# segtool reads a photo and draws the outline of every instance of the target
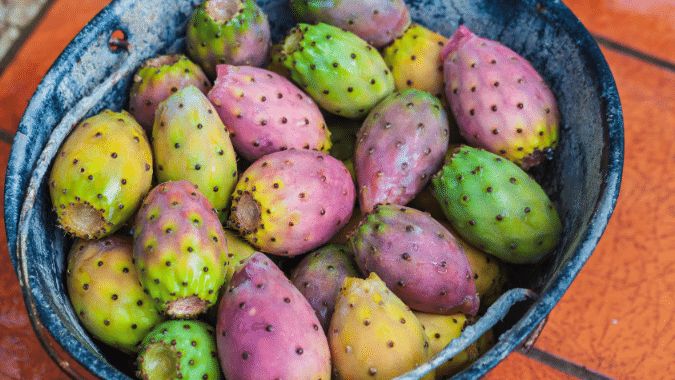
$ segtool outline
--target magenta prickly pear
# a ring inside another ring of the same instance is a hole
[[[228,255],[223,230],[217,215],[207,200],[192,183],[185,181],[162,183],[150,192],[137,216],[134,231],[134,256],[141,282],[159,308],[169,316],[175,318],[190,318],[203,313],[216,302],[219,290],[226,278],[228,272],[227,261],[222,257]]]
[[[219,357],[224,374],[228,380],[251,379],[320,379],[329,380],[331,375],[330,353],[326,337],[313,310],[301,293],[290,282],[283,273],[271,260],[261,253],[255,253],[235,275],[228,290],[220,301],[216,332]]]
[[[326,331],[335,306],[335,301],[343,282],[346,277],[358,277],[359,275],[352,257],[352,253],[345,247],[340,245],[328,245],[306,256],[294,269],[291,275],[291,281],[307,299],[315,311],[322,325]]]
[[[252,161],[271,153],[292,148],[328,151],[331,147],[330,135],[323,117],[316,103],[288,80],[273,72],[258,68],[245,66],[237,67],[229,65],[219,65],[217,82],[209,95],[221,118],[232,134],[233,142],[237,151],[247,160]]]
[[[273,153],[263,157],[254,163],[242,174],[236,187],[231,209],[230,224],[234,228],[257,249],[267,253],[284,256],[295,256],[312,250],[324,244],[348,222],[351,216],[355,199],[355,190],[351,176],[342,162],[324,153],[301,150],[290,150]]]
[[[446,94],[462,135],[471,145],[480,147],[510,159],[525,169],[538,165],[556,145],[558,140],[560,117],[555,97],[545,82],[529,62],[507,47],[497,42],[476,36],[466,26],[461,26],[443,49],[442,54],[446,87]]]
[[[191,58],[201,65],[209,76],[215,77],[217,64],[225,64],[261,66],[266,62],[270,46],[270,28],[267,16],[257,4],[255,0],[207,0],[195,9],[191,19],[188,23],[186,40],[187,50]]]
[[[378,205],[373,212],[366,217],[351,239],[351,243],[358,265],[364,273],[376,272],[392,291],[414,310],[438,314],[450,314],[458,312],[474,315],[478,312],[479,302],[473,277],[467,258],[461,246],[450,232],[442,225],[427,214],[411,208],[392,205]]]
[[[155,116],[155,112],[159,104],[172,94],[185,87],[194,86],[204,93],[210,88],[211,84],[202,69],[183,55],[166,55],[147,60],[136,73],[133,78],[133,85],[130,92],[129,105],[129,110],[149,134],[151,133]]]
[[[291,0],[291,5],[294,15],[298,20],[311,23],[324,22],[354,33],[372,45],[378,48],[384,47],[401,35],[407,29],[411,22],[409,11],[403,0],[363,0],[359,1],[347,0],[328,1],[320,0]]]
[[[391,95],[373,109],[359,131],[355,155],[355,166],[359,192],[360,207],[365,212],[371,212],[377,203],[390,203],[404,205],[411,201],[426,185],[432,176],[440,167],[448,147],[449,139],[448,119],[439,99],[428,93],[414,89],[409,89]]]

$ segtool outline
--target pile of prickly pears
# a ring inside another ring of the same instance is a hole
[[[426,362],[457,337],[507,289],[509,265],[537,263],[555,250],[563,228],[554,203],[526,171],[552,158],[561,119],[553,93],[530,63],[506,46],[478,36],[462,25],[449,39],[413,22],[403,0],[332,1],[290,0],[291,10],[299,22],[279,45],[271,46],[269,19],[253,0],[206,0],[187,23],[187,55],[160,56],[147,61],[134,75],[127,111],[106,110],[77,124],[54,160],[48,185],[59,226],[76,239],[68,256],[66,282],[74,313],[93,338],[136,358],[137,376],[144,379],[391,379]],[[444,378],[463,369],[491,346],[492,332],[428,376]]]

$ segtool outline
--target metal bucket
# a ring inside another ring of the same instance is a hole
[[[527,340],[534,331],[539,331],[545,318],[560,299],[593,251],[609,220],[619,192],[623,160],[623,122],[620,102],[612,75],[595,41],[579,21],[559,0],[409,0],[414,20],[448,36],[463,22],[480,35],[501,41],[531,61],[548,82],[557,96],[563,119],[560,144],[553,160],[534,173],[558,207],[564,224],[564,235],[556,253],[542,264],[518,267],[515,289],[504,295],[477,324],[469,328],[440,355],[450,356],[477,338],[482,330],[498,324],[499,339],[496,345],[456,378],[474,378],[484,374]],[[36,333],[54,360],[72,376],[123,379],[133,372],[122,364],[132,359],[116,357],[95,344],[81,327],[68,299],[64,284],[65,256],[71,241],[55,226],[45,176],[58,148],[76,122],[105,108],[120,109],[124,107],[132,74],[144,60],[158,54],[182,50],[185,24],[197,0],[116,0],[89,23],[61,55],[44,79],[30,102],[15,138],[6,176],[5,201],[5,221],[10,255],[21,284],[26,304]],[[279,40],[293,24],[286,0],[258,0],[270,17],[275,38]],[[441,362],[444,357],[438,357],[405,377],[412,379]]]

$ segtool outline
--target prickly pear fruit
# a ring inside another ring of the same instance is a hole
[[[358,130],[362,127],[362,122],[349,119],[332,116],[326,119],[329,131],[331,132],[332,146],[330,153],[332,156],[344,162],[349,161],[353,159],[356,142],[356,137]]]
[[[190,57],[202,66],[207,74],[213,78],[216,74],[216,65],[223,64],[261,66],[266,62],[271,40],[269,21],[266,15],[254,0],[206,0],[196,8],[187,27],[187,50]]]
[[[410,24],[411,20],[408,8],[403,0],[369,0],[359,1],[339,0],[335,1],[309,0],[291,0],[291,6],[294,17],[300,21],[311,23],[324,22],[354,33],[372,45],[378,48],[386,46],[403,33]]]
[[[194,185],[186,181],[162,183],[150,192],[136,218],[134,230],[134,256],[141,282],[160,309],[172,318],[190,318],[203,313],[216,302],[219,288],[223,285],[228,269],[224,264],[222,257],[227,255],[227,249],[221,225],[209,202]]]
[[[439,98],[443,98],[443,65],[440,59],[441,52],[446,42],[446,38],[418,24],[413,24],[404,34],[391,45],[384,50],[383,56],[394,77],[396,88],[402,90],[409,88],[414,88],[428,92]]]
[[[224,235],[227,246],[227,254],[225,258],[227,262],[228,272],[229,272],[226,278],[226,282],[229,282],[235,271],[242,267],[247,259],[255,253],[255,249],[241,239],[232,232],[228,230],[224,230]]]
[[[559,241],[562,229],[561,222],[555,207],[539,184],[515,164],[494,154],[484,150],[461,145],[449,152],[444,167],[432,178],[432,189],[447,218],[451,223],[455,231],[472,245],[507,262],[514,263],[534,263],[553,250]]]
[[[188,86],[194,86],[204,93],[210,88],[211,84],[202,69],[183,55],[166,55],[147,60],[136,73],[133,78],[133,83],[130,93],[129,110],[149,134],[152,132],[156,109],[161,102],[177,91]]]
[[[155,327],[143,341],[142,348],[137,359],[138,369],[137,377],[141,379],[155,380],[176,379],[222,379],[217,353],[216,342],[213,328],[204,322],[184,320],[180,321],[167,321]]]
[[[95,337],[105,343],[128,353],[136,351],[143,338],[162,318],[155,308],[152,299],[144,293],[139,281],[137,273],[132,262],[132,243],[130,238],[119,236],[113,236],[97,241],[89,241],[77,240],[71,249],[68,259],[66,282],[73,309],[86,329]]]
[[[315,311],[323,328],[327,331],[335,305],[336,298],[345,278],[359,276],[356,266],[347,247],[339,245],[328,245],[306,256],[294,269],[290,278],[292,282],[307,299]]]
[[[290,70],[292,79],[316,100],[318,104],[328,112],[341,116],[354,119],[362,119],[378,103],[394,90],[393,77],[378,51],[354,34],[324,23],[316,25],[300,24],[291,30],[284,43],[284,47],[280,55],[285,67]]]
[[[152,178],[152,157],[151,150],[142,127],[125,111],[118,113],[106,109],[99,114],[83,121],[74,129],[59,150],[52,168],[49,183],[52,204],[56,211],[59,225],[67,232],[83,239],[98,239],[112,234],[132,217],[146,194],[150,189]]]
[[[211,205],[218,213],[220,220],[226,220],[231,196],[237,181],[236,156],[228,133],[213,107],[204,94],[198,88],[190,86],[172,95],[159,106],[153,132],[153,147],[157,177],[160,182],[187,180],[195,184],[209,201]]]
[[[331,147],[330,135],[323,117],[316,103],[288,80],[280,75],[260,68],[241,66],[219,65],[217,82],[208,96],[232,134],[233,143],[238,152],[249,161],[254,161],[263,156],[274,152],[293,148],[318,150],[327,152]]]
[[[481,309],[485,309],[495,302],[503,292],[507,279],[506,269],[502,262],[490,255],[484,253],[462,240],[458,238],[458,241],[464,249],[472,271],[480,301]]]
[[[360,207],[365,212],[370,212],[379,203],[390,203],[404,205],[411,201],[426,185],[432,176],[440,167],[448,147],[449,139],[448,121],[447,116],[439,100],[430,94],[416,89],[410,89],[390,95],[373,109],[359,131],[354,159],[359,192]]]
[[[555,97],[544,81],[530,63],[513,51],[498,42],[478,37],[465,26],[460,26],[443,50],[445,84],[446,94],[462,135],[471,144],[501,155],[513,161],[525,169],[535,166],[542,162],[557,144],[560,118]]]
[[[228,290],[223,296],[220,302],[217,326],[217,342],[221,366],[228,380],[249,379],[320,379],[329,380],[331,372],[330,353],[327,340],[311,307],[299,291],[289,281],[282,272],[271,260],[261,253],[255,253],[235,275]]]
[[[470,323],[463,314],[445,315],[436,315],[416,312],[415,315],[422,325],[430,345],[430,356],[433,357],[441,351],[453,340],[459,337],[466,326]],[[476,342],[454,357],[446,363],[436,369],[436,377],[439,379],[445,379],[450,377],[464,368],[478,358],[479,354]]]
[[[242,175],[236,188],[231,210],[230,223],[248,242],[258,249],[271,254],[286,256],[295,256],[312,250],[324,244],[349,221],[354,206],[355,196],[354,184],[348,171],[340,161],[324,153],[301,150],[289,150],[271,154],[260,159],[251,165]]]
[[[348,277],[340,290],[328,334],[334,368],[339,378],[346,379],[390,379],[408,372],[429,359],[428,342],[421,324],[407,306],[387,288],[385,284],[374,272],[366,279],[361,279]],[[434,379],[433,372],[424,379]]]
[[[376,272],[392,291],[414,310],[439,314],[452,314],[458,312],[474,315],[478,312],[479,302],[471,270],[463,250],[452,234],[443,226],[426,213],[406,207],[391,205],[379,205],[364,220],[351,238],[351,244],[358,265],[364,273]]]

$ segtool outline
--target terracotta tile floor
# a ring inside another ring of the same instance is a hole
[[[626,157],[622,193],[614,216],[597,250],[553,313],[536,346],[539,350],[618,379],[670,379],[675,371],[675,316],[675,275],[675,184],[671,175],[675,172],[675,49],[675,2],[668,0],[571,0],[566,2],[593,34],[603,40],[603,49],[616,78],[624,108],[626,131]],[[103,0],[56,0],[6,70],[0,73],[0,141],[0,160],[3,171],[6,166],[10,141],[26,105],[40,80],[58,54],[87,21],[109,1]],[[46,355],[32,332],[23,304],[17,281],[8,259],[3,228],[0,234],[0,281],[4,286],[0,288],[0,378],[17,379],[57,379],[65,377]],[[570,376],[516,352],[488,375],[488,379],[566,379]]]

